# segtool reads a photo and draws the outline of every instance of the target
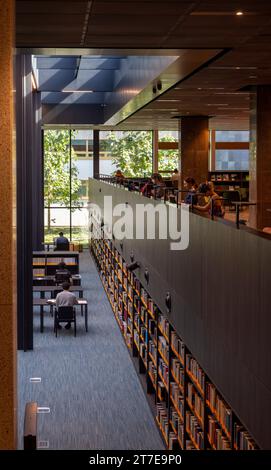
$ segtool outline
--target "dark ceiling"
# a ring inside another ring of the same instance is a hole
[[[177,128],[177,119],[171,119],[178,115],[195,115],[203,114],[211,116],[210,126],[214,128],[248,128],[249,93],[240,91],[245,87],[261,84],[271,84],[271,0],[177,0],[158,1],[154,0],[105,0],[79,1],[37,0],[33,1],[17,0],[16,37],[17,47],[28,51],[33,48],[43,53],[77,55],[67,49],[75,48],[86,51],[87,55],[125,56],[131,53],[140,55],[142,49],[147,50],[154,49],[161,54],[178,55],[178,50],[187,48],[224,49],[226,53],[220,58],[190,76],[127,119],[121,126],[132,128]],[[236,16],[237,11],[241,11],[244,15]]]

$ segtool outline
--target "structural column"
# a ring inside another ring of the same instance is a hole
[[[43,146],[41,124],[42,113],[41,100],[41,93],[37,91],[33,91],[32,96],[33,120],[33,135],[32,158],[32,187],[33,201],[32,208],[33,212],[32,217],[32,250],[38,251],[44,249],[42,244],[44,237],[44,202],[43,189],[44,185],[43,170]]]
[[[180,160],[181,158],[181,167],[182,181],[188,177],[192,177],[196,180],[197,184],[208,180],[208,170],[209,148],[209,140],[208,117],[201,116],[190,117],[182,117],[179,123],[179,127],[180,143],[179,147],[181,150]]]
[[[99,130],[93,130],[93,176],[94,178],[98,178],[100,173],[99,156]]]
[[[32,69],[31,56],[22,54],[16,56],[16,142],[17,164],[17,242],[18,284],[18,348],[25,351],[33,348],[33,325],[32,284],[32,253],[33,249],[32,238],[33,231],[32,222],[37,223],[32,217],[32,205],[37,203],[33,198],[33,181],[34,177],[33,162],[35,157],[34,146],[33,106],[31,77]]]
[[[153,166],[153,173],[158,173],[159,164],[158,163],[158,138],[159,140],[158,134],[158,130],[153,130],[152,133],[152,139],[153,157],[153,163],[152,168]]]
[[[251,95],[250,126],[250,187],[249,191],[250,195],[250,201],[258,204],[250,207],[249,225],[254,228],[261,229],[265,227],[271,227],[271,136],[271,122],[270,118],[271,108],[271,85],[256,86]]]
[[[16,279],[15,271],[16,255],[16,241],[15,218],[16,199],[15,166],[13,112],[13,68],[14,26],[14,2],[10,0],[1,0],[0,5],[0,106],[1,113],[0,128],[0,277],[1,281],[0,288],[0,316],[1,320],[0,335],[0,449],[16,449],[16,408],[17,404],[16,395]]]

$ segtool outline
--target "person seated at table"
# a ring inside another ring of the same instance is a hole
[[[67,268],[66,264],[63,261],[59,263],[55,273],[55,280],[56,284],[62,284],[63,282],[67,282],[72,283],[72,277],[71,273]]]
[[[73,306],[78,304],[77,298],[76,297],[73,293],[69,291],[70,287],[70,283],[65,281],[62,285],[63,291],[57,294],[56,299],[56,308],[63,307],[73,307]],[[66,330],[71,328],[71,322],[68,322],[65,326]],[[59,328],[61,328],[61,325],[59,325]]]
[[[197,204],[196,188],[196,184],[194,178],[190,177],[187,177],[184,181],[184,190],[188,191],[187,192],[185,195],[184,199],[184,203],[186,204],[190,204],[191,205],[193,201],[193,204]]]
[[[179,189],[179,188],[181,181],[181,175],[178,169],[176,168],[175,168],[172,174],[171,179],[172,185],[175,189]]]
[[[159,173],[153,173],[152,177],[151,178],[153,186],[152,190],[151,191],[151,196],[153,196],[155,198],[160,198],[164,197],[165,189],[165,184],[162,177]]]
[[[55,251],[69,251],[69,242],[68,238],[64,237],[64,235],[62,231],[60,232],[59,233],[59,238],[58,236],[55,240],[55,242],[56,248],[55,246]]]
[[[206,204],[202,205],[197,204],[193,206],[197,211],[202,212],[208,212],[211,216],[212,208],[213,205],[213,215],[217,217],[224,217],[225,212],[223,208],[222,203],[220,199],[218,194],[214,192],[214,186],[212,182],[207,182],[209,183],[204,183],[200,184],[198,189],[199,193],[203,194],[204,195],[205,194],[208,199],[208,200]]]
[[[123,183],[125,179],[125,177],[119,168],[117,171],[116,169],[115,175],[115,179],[117,183],[122,184],[123,184]]]
[[[151,178],[148,178],[148,179],[145,184],[141,187],[140,192],[143,196],[150,197],[152,188],[153,188],[153,183]]]

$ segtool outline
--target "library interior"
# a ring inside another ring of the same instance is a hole
[[[268,298],[271,260],[271,4],[270,0],[79,0],[0,0],[0,278],[0,449],[87,450],[211,451],[271,450],[271,388],[270,307]]]

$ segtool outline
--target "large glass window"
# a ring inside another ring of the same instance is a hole
[[[170,176],[175,168],[179,168],[179,158],[178,139],[179,139],[178,135],[178,131],[158,131],[158,169],[159,173],[161,173],[165,176]]]
[[[224,170],[227,171],[249,171],[249,131],[236,131],[211,131],[211,146],[212,150],[211,159],[211,170],[220,171]]]
[[[235,131],[216,131],[216,142],[248,142],[249,140],[249,131],[240,131],[233,130]]]
[[[150,175],[152,172],[152,131],[100,131],[100,174],[113,174],[118,169],[120,169],[126,177],[142,177]]]
[[[88,178],[92,176],[93,142],[93,135],[92,131],[84,130],[75,131],[69,130],[53,130],[49,129],[44,131],[44,208],[45,242],[53,242],[54,238],[58,236],[59,231],[63,231],[68,238],[72,241],[80,241],[84,244],[87,240],[87,221],[86,216],[88,197]]]

